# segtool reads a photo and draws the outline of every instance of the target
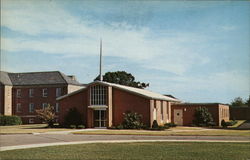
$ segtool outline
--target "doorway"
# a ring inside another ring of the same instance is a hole
[[[106,128],[106,110],[94,110],[94,117],[93,115],[94,121],[93,119],[94,123],[94,127],[97,128]]]
[[[174,109],[174,123],[178,125],[183,125],[183,110],[181,109]]]

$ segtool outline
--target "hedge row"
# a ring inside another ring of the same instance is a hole
[[[18,116],[12,116],[0,115],[0,126],[15,125],[21,125],[22,123],[22,121],[20,117]]]

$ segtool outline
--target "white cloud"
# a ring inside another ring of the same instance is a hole
[[[10,1],[16,3],[8,3],[9,1],[4,1],[2,6],[1,25],[17,32],[29,35],[16,38],[1,37],[2,46],[2,50],[11,51],[22,51],[41,52],[53,54],[61,54],[64,56],[82,56],[97,55],[99,52],[99,38],[103,37],[103,51],[105,56],[111,56],[129,59],[147,68],[152,68],[166,71],[178,74],[182,74],[190,68],[194,64],[203,64],[209,61],[208,57],[204,57],[203,50],[206,38],[190,33],[175,33],[171,32],[169,37],[161,36],[154,38],[154,32],[145,27],[139,27],[127,24],[126,22],[120,23],[111,23],[107,25],[98,22],[93,19],[89,20],[88,18],[82,17],[82,19],[76,18],[52,1],[39,1],[39,4],[25,1]],[[166,30],[165,34],[168,34]]]

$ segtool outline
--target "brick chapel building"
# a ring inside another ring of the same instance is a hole
[[[118,125],[122,123],[124,117],[123,113],[129,112],[134,112],[138,113],[142,115],[142,122],[146,125],[150,127],[155,119],[159,123],[157,124],[162,125],[166,123],[171,122],[171,103],[175,103],[180,101],[177,99],[173,98],[149,91],[150,90],[136,88],[102,81],[95,81],[90,83],[83,88],[76,91],[63,96],[57,98],[61,111],[59,114],[59,123],[62,124],[64,123],[64,118],[68,112],[70,108],[76,108],[80,112],[83,117],[84,121],[84,125],[88,128],[104,128]]]
[[[62,73],[58,71],[44,72],[15,73],[12,73],[0,71],[0,114],[5,115],[15,115],[20,116],[24,124],[31,123],[42,123],[36,116],[35,109],[41,109],[45,107],[49,104],[55,107],[56,115],[58,115],[61,110],[57,102],[56,103],[56,98],[82,88],[85,86],[78,82],[74,76],[69,76]]]

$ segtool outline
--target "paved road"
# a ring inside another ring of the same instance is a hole
[[[244,129],[250,129],[250,120],[249,120],[247,121],[246,121],[237,128]]]
[[[85,135],[63,134],[35,134],[37,135],[31,134],[18,134],[14,135],[0,135],[0,148],[4,148],[12,146],[29,145],[40,144],[54,144],[54,145],[62,143],[62,144],[66,144],[70,142],[89,142],[87,143],[96,142],[109,142],[116,141],[114,142],[123,141],[141,141],[145,140],[150,141],[208,141],[237,142],[250,142],[250,138],[248,137],[226,136],[152,136],[130,135]]]

